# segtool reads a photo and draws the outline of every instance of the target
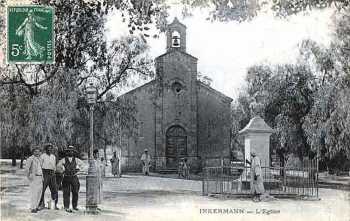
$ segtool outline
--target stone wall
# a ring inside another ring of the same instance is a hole
[[[157,120],[156,129],[157,133],[156,145],[158,161],[157,164],[157,168],[162,169],[166,169],[166,133],[169,128],[175,125],[180,126],[185,129],[187,136],[187,152],[190,166],[196,163],[197,155],[197,94],[196,87],[197,65],[197,59],[187,53],[180,51],[172,51],[160,56],[156,59],[157,77],[160,82],[160,93],[157,100],[157,106],[158,106],[156,115]]]
[[[141,164],[140,159],[143,152],[147,148],[152,157],[155,157],[155,118],[154,97],[154,93],[157,83],[156,81],[152,81],[127,93],[120,97],[122,101],[123,99],[132,99],[135,104],[136,112],[135,117],[136,121],[133,125],[129,125],[134,129],[135,134],[130,135],[130,131],[125,130],[123,131],[122,146],[122,156],[123,160],[122,165],[122,170],[133,171],[141,171]],[[155,161],[153,159],[153,164]]]
[[[198,149],[199,155],[202,159],[206,158],[206,162],[212,162],[208,159],[213,157],[213,162],[221,157],[226,158],[230,156],[230,133],[231,123],[230,104],[232,99],[225,96],[206,85],[198,81]]]

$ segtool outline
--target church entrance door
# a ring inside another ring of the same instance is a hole
[[[181,158],[187,157],[187,140],[186,131],[180,126],[172,126],[167,130],[166,137],[166,164],[167,168],[171,169],[175,169],[178,167],[178,163]]]

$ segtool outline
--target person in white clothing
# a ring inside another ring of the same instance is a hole
[[[29,181],[30,204],[31,213],[35,213],[40,210],[39,209],[39,205],[41,197],[43,185],[42,184],[43,180],[42,171],[42,161],[40,157],[41,152],[40,147],[34,147],[33,150],[33,155],[28,158],[26,164],[26,175]]]
[[[144,176],[145,175],[149,175],[149,170],[151,162],[151,157],[148,152],[148,149],[145,149],[144,152],[141,157],[142,166],[143,166],[142,168]]]
[[[263,177],[260,160],[255,152],[252,151],[251,154],[251,161],[246,160],[247,163],[251,165],[251,177],[252,177],[250,185],[252,194],[253,194],[253,201],[257,202],[262,200],[262,196],[265,192],[264,185]]]
[[[44,146],[45,151],[46,152],[41,155],[42,162],[43,178],[44,178],[43,185],[43,189],[40,204],[41,207],[45,207],[44,197],[47,187],[49,187],[51,193],[51,197],[55,204],[54,209],[58,210],[57,204],[58,202],[58,189],[56,179],[56,158],[54,154],[53,153],[53,148],[52,144],[49,143]]]
[[[103,175],[104,163],[100,160],[99,155],[99,151],[100,150],[96,149],[93,151],[93,155],[96,165],[96,173],[99,185],[98,198],[98,204],[101,204],[103,199]]]

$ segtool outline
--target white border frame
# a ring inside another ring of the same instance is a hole
[[[55,18],[55,11],[54,7],[46,5],[38,5],[32,4],[34,5],[22,4],[14,5],[16,4],[13,5],[6,5],[6,28],[5,26],[6,32],[6,64],[51,64],[55,64]],[[9,25],[9,13],[9,8],[12,7],[32,7],[34,6],[46,8],[50,8],[52,11],[52,40],[53,38],[52,47],[53,48],[52,53],[53,61],[51,62],[46,62],[34,61],[30,62],[22,61],[9,61],[9,38],[8,34],[9,30],[8,31]]]

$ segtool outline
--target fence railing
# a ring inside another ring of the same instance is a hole
[[[265,192],[271,195],[303,197],[313,197],[318,198],[318,169],[316,160],[311,160],[303,163],[300,167],[285,167],[279,166],[267,167],[265,166],[261,167],[264,184]],[[250,175],[251,168],[248,166],[234,166],[228,166],[206,167],[203,170],[203,180],[202,189],[204,195],[213,194],[225,194],[248,195],[252,194],[250,188],[252,179]]]

